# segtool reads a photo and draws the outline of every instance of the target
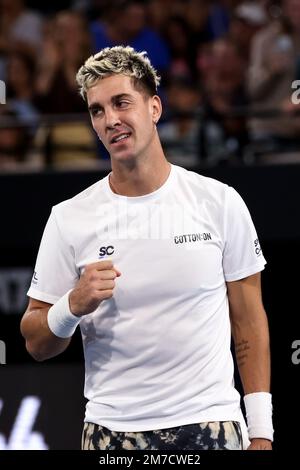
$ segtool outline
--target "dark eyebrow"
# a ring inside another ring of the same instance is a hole
[[[96,109],[100,109],[103,107],[99,104],[101,103],[95,102],[93,103],[91,103],[88,107],[88,109],[90,112]]]
[[[112,96],[111,101],[114,102],[115,102],[123,98],[131,98],[131,95],[126,93],[122,93],[117,95]]]
[[[114,103],[123,98],[131,98],[133,97],[129,94],[125,93],[120,93],[122,94],[118,94],[111,97],[111,102]],[[91,103],[88,107],[88,110],[91,111],[95,109],[102,109],[102,105],[99,103],[97,102],[93,102],[95,103]]]

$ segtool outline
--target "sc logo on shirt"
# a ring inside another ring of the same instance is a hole
[[[99,258],[103,258],[103,257],[112,255],[114,252],[114,247],[112,246],[101,246],[99,250]]]
[[[255,250],[256,255],[259,256],[262,254],[262,251],[259,241],[258,237],[254,242]]]

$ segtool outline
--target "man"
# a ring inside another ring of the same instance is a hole
[[[233,384],[233,363],[230,350],[230,319],[235,342],[237,359],[244,388],[251,449],[270,449],[273,436],[271,412],[269,343],[267,321],[261,298],[259,274],[265,263],[249,213],[238,194],[226,185],[168,163],[162,149],[156,127],[161,114],[161,102],[156,93],[159,80],[147,57],[129,47],[118,46],[105,49],[88,59],[76,75],[82,95],[87,101],[93,126],[111,156],[112,171],[108,176],[73,198],[54,207],[46,227],[39,251],[33,283],[29,290],[30,302],[21,324],[28,351],[38,360],[50,358],[65,350],[77,325],[80,324],[84,345],[86,372],[85,393],[87,400],[82,449],[241,449],[240,398]]]

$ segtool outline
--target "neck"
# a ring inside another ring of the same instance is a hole
[[[140,196],[148,194],[160,188],[164,184],[168,177],[171,169],[171,165],[166,159],[163,153],[159,157],[141,161],[128,165],[122,165],[112,162],[112,172],[109,181],[112,191],[120,195],[132,197]]]

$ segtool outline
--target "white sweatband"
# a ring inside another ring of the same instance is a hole
[[[267,392],[257,392],[255,393],[251,393],[244,396],[244,402],[246,411],[246,415],[248,427],[249,439],[260,438],[267,439],[273,442],[273,438],[272,409],[272,395]]]
[[[74,333],[77,326],[80,322],[81,318],[76,316],[70,311],[69,300],[69,296],[70,290],[53,305],[49,309],[47,317],[48,325],[51,331],[58,337],[63,338],[67,338],[71,337]]]

